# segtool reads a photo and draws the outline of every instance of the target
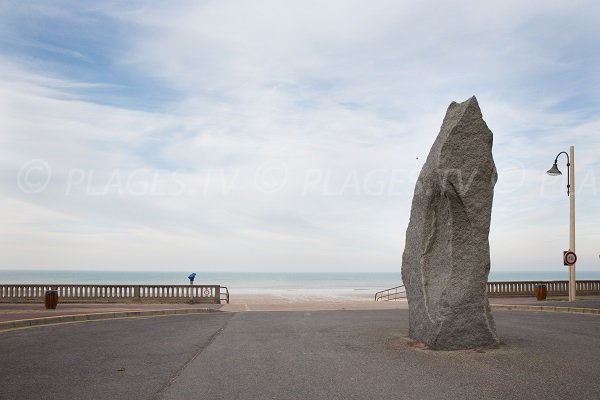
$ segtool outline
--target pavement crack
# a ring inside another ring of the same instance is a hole
[[[225,322],[225,324],[209,337],[205,345],[199,347],[195,353],[179,368],[175,372],[171,377],[168,382],[159,389],[156,393],[153,398],[155,400],[160,400],[165,393],[177,380],[185,369],[200,356],[200,354],[212,344],[216,339],[227,327],[230,321],[238,316],[235,314]]]

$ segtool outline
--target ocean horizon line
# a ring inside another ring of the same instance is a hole
[[[331,270],[308,271],[296,270],[279,271],[267,270],[230,270],[206,269],[206,267],[202,267],[172,270],[166,267],[162,269],[148,268],[150,269],[129,268],[131,267],[113,269],[101,268],[55,268],[33,267],[14,267],[0,268],[0,272],[5,271],[47,271],[70,272],[113,272],[136,273],[187,273],[200,271],[207,273],[234,274],[242,274],[246,273],[251,274],[377,274],[400,273],[401,267],[396,270],[345,271]],[[529,270],[518,269],[508,270],[504,269],[498,270],[491,269],[490,274],[528,274],[537,273],[548,274],[546,273],[568,274],[567,270],[559,271],[554,266],[552,269],[544,270],[533,269]],[[596,274],[600,276],[600,268],[594,269],[589,269],[578,269],[578,272]]]
[[[271,284],[277,286],[296,286],[302,283],[321,286],[329,284],[338,287],[342,284],[346,287],[376,287],[386,286],[390,287],[402,284],[400,268],[396,271],[350,271],[346,272],[336,271],[321,271],[317,272],[303,271],[245,271],[241,272],[194,269],[182,270],[103,270],[81,269],[0,269],[0,283],[86,283],[125,284],[185,284],[189,282],[187,278],[190,273],[196,272],[196,282],[204,282],[211,281],[212,284],[220,284],[225,286],[229,283],[263,287]],[[563,280],[568,280],[567,271],[521,271],[490,271],[488,281]],[[600,279],[600,271],[577,271],[577,278],[583,280]]]

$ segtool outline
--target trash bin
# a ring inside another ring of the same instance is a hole
[[[534,288],[535,295],[537,300],[540,301],[545,300],[547,296],[547,285],[545,284],[536,284]]]
[[[47,309],[55,309],[57,308],[58,300],[58,291],[56,290],[47,290],[45,293],[44,302],[46,310]]]

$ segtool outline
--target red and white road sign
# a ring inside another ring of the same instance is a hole
[[[564,261],[565,265],[573,265],[576,263],[577,259],[577,257],[575,253],[571,251],[568,251],[564,253]]]

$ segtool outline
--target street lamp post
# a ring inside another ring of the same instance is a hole
[[[558,154],[551,169],[546,173],[553,176],[562,175],[561,171],[558,169],[557,165],[558,159],[561,154],[565,154],[567,157],[567,164],[568,171],[567,180],[567,193],[570,198],[570,232],[569,249],[571,252],[575,252],[575,185],[574,162],[574,146],[570,146],[570,155],[563,151]],[[576,283],[575,264],[569,265],[569,301],[575,301],[576,297]]]

